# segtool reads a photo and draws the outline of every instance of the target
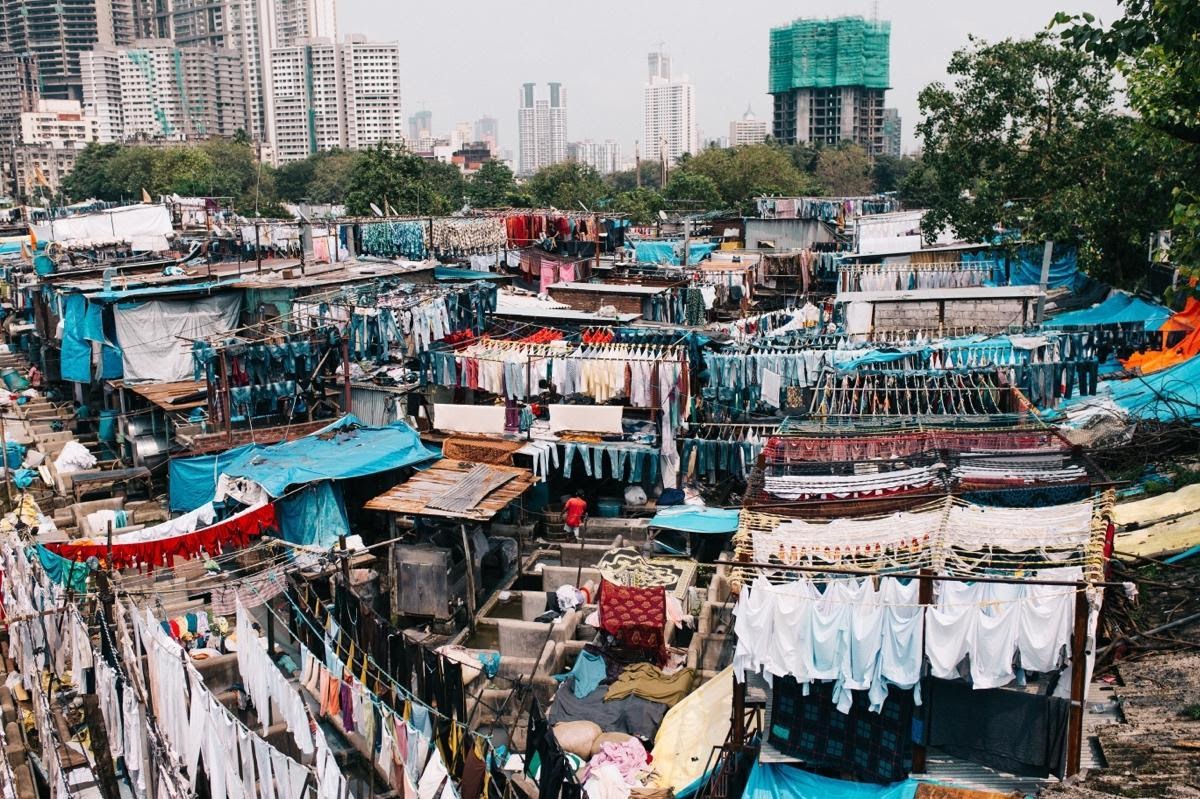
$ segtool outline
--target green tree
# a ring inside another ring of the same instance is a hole
[[[790,152],[776,145],[762,144],[726,149],[710,148],[681,162],[677,170],[706,176],[716,184],[721,194],[722,204],[728,208],[739,208],[745,213],[754,213],[754,197],[764,194],[771,194],[799,196],[816,192],[819,187],[814,178],[796,168]]]
[[[949,224],[963,238],[988,241],[999,229],[1019,231],[1026,240],[1051,239],[1079,244],[1083,263],[1098,275],[1117,283],[1134,283],[1141,275],[1146,234],[1169,215],[1169,196],[1153,190],[1173,168],[1167,143],[1141,135],[1141,124],[1113,114],[1109,69],[1091,54],[1060,47],[1045,32],[1032,40],[986,43],[973,39],[970,46],[955,53],[948,67],[954,86],[933,83],[920,93],[919,102],[923,118],[917,129],[923,140],[931,212],[922,221],[927,236]],[[1109,197],[1124,196],[1127,210],[1114,212]]]
[[[617,195],[610,206],[612,211],[627,215],[635,225],[650,225],[658,221],[658,213],[665,208],[665,202],[661,194],[655,190],[643,187],[630,190]]]
[[[683,170],[679,170],[670,175],[667,187],[662,193],[662,197],[672,208],[694,210],[716,210],[724,205],[718,185],[709,176]]]
[[[352,175],[359,165],[360,154],[352,151],[334,150],[323,154],[315,162],[304,196],[314,203],[329,204],[342,204],[351,185]]]
[[[597,171],[587,165],[572,160],[543,167],[528,179],[526,187],[536,204],[571,211],[581,210],[580,205],[593,210],[608,193],[604,183]]]
[[[868,155],[862,147],[852,144],[847,144],[839,147],[822,149],[817,156],[814,174],[826,194],[833,196],[848,197],[868,195],[874,189],[871,174],[872,165]]]
[[[641,161],[640,170],[634,169],[618,171],[606,176],[605,181],[614,195],[633,190],[638,187],[637,174],[641,172],[641,187],[658,190],[662,189],[661,180],[661,164],[657,161]]]
[[[121,150],[121,145],[115,143],[107,144],[90,143],[78,154],[74,169],[62,181],[62,191],[72,202],[93,198],[105,200],[117,199],[113,196],[109,173],[110,164]]]
[[[497,160],[488,160],[480,168],[470,179],[467,186],[467,197],[473,206],[479,208],[500,207],[514,205],[513,199],[520,199],[519,194],[512,170],[502,162]]]
[[[1052,24],[1059,25],[1062,38],[1071,47],[1093,55],[1118,68],[1126,83],[1129,103],[1144,124],[1174,141],[1179,175],[1171,189],[1173,201],[1171,220],[1174,230],[1171,257],[1176,263],[1200,268],[1200,58],[1196,58],[1200,37],[1200,6],[1193,0],[1120,0],[1125,14],[1106,29],[1090,14],[1057,14]]]
[[[874,192],[895,192],[900,190],[901,186],[905,181],[920,165],[920,159],[908,156],[897,157],[888,155],[876,155],[871,174]]]
[[[372,202],[381,208],[387,203],[396,213],[440,215],[461,208],[464,182],[456,167],[425,160],[401,148],[384,142],[361,153],[361,159],[351,175],[345,201],[348,213],[363,216],[370,215]],[[456,175],[450,175],[446,167],[455,171]]]
[[[295,202],[309,196],[309,188],[315,174],[317,163],[328,155],[326,153],[319,153],[303,160],[290,162],[279,167],[275,172],[276,185],[281,199],[291,202]]]

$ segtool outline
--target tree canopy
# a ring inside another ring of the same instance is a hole
[[[817,193],[820,187],[815,178],[797,168],[790,153],[783,148],[770,144],[760,144],[723,149],[711,148],[681,161],[676,168],[676,174],[681,172],[708,177],[719,190],[722,205],[748,213],[754,212],[753,199],[760,194],[773,194],[797,196]]]
[[[523,207],[532,205],[532,198],[520,191],[516,183],[512,170],[502,162],[493,160],[484,163],[481,167],[469,180],[466,190],[468,199],[474,207],[480,208],[510,206]]]
[[[1070,47],[1093,56],[1118,69],[1126,81],[1128,102],[1144,126],[1168,139],[1176,167],[1169,191],[1173,200],[1169,224],[1174,228],[1170,257],[1175,263],[1195,269],[1200,268],[1200,58],[1196,58],[1200,37],[1200,6],[1193,0],[1121,0],[1125,14],[1106,29],[1092,14],[1072,15],[1059,12],[1052,23],[1060,27],[1061,39]]]
[[[840,147],[823,149],[817,154],[814,174],[821,185],[824,193],[833,196],[851,197],[868,195],[873,191],[875,182],[872,173],[872,164],[869,155],[862,147],[852,144],[846,144]]]
[[[1170,145],[1157,133],[1115,113],[1109,66],[1090,53],[1061,46],[1046,32],[1030,40],[1007,40],[991,44],[976,39],[952,56],[948,69],[953,85],[931,84],[918,95],[923,119],[916,128],[924,143],[921,181],[930,210],[922,223],[928,236],[949,224],[963,238],[989,241],[999,231],[1018,231],[1025,240],[1051,239],[1079,244],[1083,263],[1099,276],[1119,284],[1137,281],[1142,272],[1132,266],[1143,263],[1146,235],[1168,219],[1170,195],[1156,189],[1175,168]]]
[[[531,176],[525,185],[536,205],[553,207],[563,210],[578,211],[583,206],[590,210],[595,209],[608,194],[608,190],[599,174],[594,168],[576,161],[567,161],[543,167]]]
[[[466,184],[458,168],[453,165],[424,159],[400,147],[387,144],[380,144],[360,153],[360,159],[350,176],[345,198],[347,212],[353,215],[370,215],[372,202],[380,208],[389,207],[397,214],[420,214],[437,215],[449,213],[462,207]]]
[[[257,201],[260,211],[273,209],[276,197],[272,170],[260,167],[250,145],[232,140],[211,139],[194,145],[177,145],[162,147],[140,145],[90,144],[79,155],[74,170],[64,178],[61,188],[65,196],[72,201],[94,198],[110,201],[141,200],[143,189],[153,196],[172,193],[184,196],[231,196],[238,211],[253,213]]]

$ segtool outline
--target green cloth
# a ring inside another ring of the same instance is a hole
[[[657,667],[648,663],[640,663],[627,667],[622,673],[609,687],[605,697],[606,702],[633,696],[664,704],[670,707],[682,700],[691,690],[694,682],[695,674],[694,669],[686,668],[667,676]]]
[[[38,543],[35,547],[37,556],[48,577],[55,583],[63,586],[69,590],[78,593],[86,592],[88,579],[91,573],[91,569],[86,563],[73,561],[62,557]]]

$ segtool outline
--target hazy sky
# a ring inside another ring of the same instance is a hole
[[[797,17],[870,16],[877,5],[879,18],[892,22],[889,105],[900,109],[906,151],[916,147],[917,93],[930,82],[943,79],[949,57],[972,33],[991,40],[1030,35],[1045,27],[1056,10],[1091,11],[1106,22],[1118,16],[1116,0],[878,0],[844,0],[840,3],[767,0],[611,0],[602,4],[581,4],[567,0],[456,0],[428,3],[337,0],[340,33],[359,32],[376,41],[398,41],[404,46],[403,81],[405,116],[423,107],[432,111],[435,132],[446,136],[456,121],[472,121],[487,113],[500,121],[500,148],[516,150],[516,112],[520,83],[561,81],[568,98],[568,139],[618,139],[626,156],[631,155],[634,140],[641,138],[642,96],[647,54],[662,42],[676,73],[687,73],[696,88],[699,127],[706,140],[728,135],[728,124],[750,105],[758,117],[770,121],[771,107],[767,86],[769,29]]]

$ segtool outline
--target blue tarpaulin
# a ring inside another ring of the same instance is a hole
[[[1123,380],[1108,380],[1101,382],[1097,395],[1093,397],[1079,397],[1066,401],[1057,410],[1069,416],[1075,411],[1111,399],[1119,408],[1138,420],[1169,422],[1179,421],[1200,424],[1200,357],[1193,357],[1174,366],[1146,375]]]
[[[65,296],[63,316],[63,331],[61,351],[61,375],[64,380],[85,383],[91,383],[91,364],[92,348],[87,336],[87,316],[88,304],[86,298],[79,294],[72,293]]]
[[[365,427],[356,416],[347,415],[316,433],[294,440],[268,446],[248,445],[218,458],[238,453],[215,467],[212,456],[171,462],[172,509],[177,507],[174,488],[177,475],[181,474],[178,464],[198,461],[193,468],[183,466],[183,473],[191,476],[195,483],[187,488],[188,503],[199,500],[193,507],[213,499],[217,476],[222,473],[255,481],[272,497],[281,497],[289,486],[322,481],[360,477],[416,464],[439,457],[437,452],[424,447],[416,431],[401,421],[379,428]],[[185,504],[181,494],[178,505],[181,510]]]
[[[321,481],[278,501],[276,509],[282,537],[291,543],[328,549],[342,536],[351,535],[341,487],[332,481]]]
[[[735,532],[738,528],[740,517],[740,510],[689,506],[685,505],[664,508],[658,511],[649,523],[651,527],[667,529],[691,533],[707,533],[718,534]]]
[[[742,795],[743,799],[914,799],[918,783],[912,779],[890,785],[852,782],[820,776],[790,765],[755,762]]]
[[[683,246],[683,239],[673,241],[639,241],[634,243],[637,262],[661,265],[681,265]],[[716,249],[717,244],[709,242],[689,242],[688,249],[688,265],[696,265]]]
[[[1039,245],[1030,245],[1019,248],[1010,259],[1009,278],[1010,285],[1036,285],[1040,284],[1044,247]],[[1055,247],[1053,249],[1048,282],[1048,288],[1052,289],[1072,286],[1079,275],[1075,248],[1071,246]]]
[[[259,445],[249,444],[217,454],[169,460],[169,500],[170,510],[174,512],[190,512],[212,500],[215,494],[217,479],[221,473],[225,472],[230,464],[237,462],[244,454],[262,449]]]
[[[1088,308],[1065,313],[1055,316],[1044,323],[1044,327],[1084,327],[1117,324],[1142,324],[1145,331],[1157,331],[1173,313],[1167,307],[1115,290],[1102,302]]]
[[[467,269],[449,267],[437,266],[434,270],[435,279],[443,281],[491,280],[501,278],[505,276],[496,273]]]

